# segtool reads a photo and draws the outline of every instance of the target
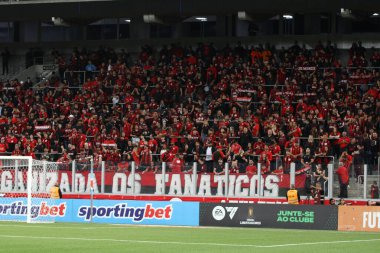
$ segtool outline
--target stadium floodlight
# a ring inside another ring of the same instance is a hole
[[[57,203],[57,199],[50,198],[50,190],[58,181],[58,164],[53,162],[34,160],[30,157],[24,156],[0,156],[0,164],[1,192],[3,196],[0,200],[0,204],[4,207],[8,207],[7,211],[2,213],[0,220],[21,221],[29,223],[54,222],[56,216],[60,216],[58,212],[64,212],[66,207],[65,204]]]
[[[59,26],[68,26],[70,25],[61,18],[59,17],[52,17],[51,19],[54,24],[54,25]]]
[[[128,23],[131,23],[131,19],[125,19],[124,21]]]
[[[293,19],[293,15],[285,14],[284,13],[283,18],[288,20]]]
[[[160,18],[153,14],[145,14],[144,16],[143,14],[143,19],[145,23],[154,23],[163,24],[163,22]]]
[[[354,18],[350,9],[341,8],[340,11],[340,16],[344,18]]]
[[[205,17],[196,17],[195,19],[202,22],[206,22],[207,20],[207,18]]]
[[[379,15],[379,13],[376,13],[376,12],[372,14],[372,17],[378,17]]]
[[[239,11],[238,14],[238,16],[237,14],[239,20],[252,21],[253,19],[247,12],[243,11]]]

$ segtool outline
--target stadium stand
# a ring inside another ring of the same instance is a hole
[[[278,49],[273,44],[259,45],[249,48],[239,43],[235,46],[227,45],[223,48],[217,48],[211,43],[201,43],[193,47],[184,47],[175,44],[158,49],[145,45],[134,59],[127,52],[105,47],[94,50],[75,48],[69,58],[55,50],[51,53],[59,67],[58,73],[36,86],[29,80],[24,81],[11,80],[1,83],[1,130],[0,153],[4,155],[30,155],[38,159],[67,162],[93,156],[96,163],[103,161],[120,166],[109,166],[109,170],[128,169],[128,161],[135,161],[142,171],[155,170],[154,162],[163,161],[173,163],[172,170],[179,171],[196,160],[201,166],[201,170],[212,172],[213,163],[221,159],[232,164],[237,173],[252,173],[252,166],[247,169],[251,160],[262,164],[264,173],[288,173],[290,162],[295,162],[299,173],[306,173],[310,167],[317,174],[316,164],[321,164],[323,171],[330,161],[344,161],[347,167],[353,164],[356,175],[361,175],[364,162],[369,165],[370,170],[376,165],[379,148],[378,140],[380,112],[380,98],[379,51],[369,55],[359,41],[354,43],[349,51],[349,59],[345,67],[340,59],[340,51],[329,42],[320,43],[309,49],[295,42],[291,47]]]

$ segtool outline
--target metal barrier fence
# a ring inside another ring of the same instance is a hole
[[[296,174],[295,163],[291,164],[291,168],[288,175],[280,172],[268,173],[263,171],[260,163],[254,164],[254,169],[240,172],[228,163],[218,164],[214,164],[211,171],[204,170],[199,163],[181,164],[175,162],[167,163],[156,163],[149,165],[136,164],[135,162],[109,163],[103,161],[99,164],[95,163],[92,159],[86,161],[61,164],[60,169],[60,184],[63,192],[68,193],[89,194],[92,184],[94,189],[94,194],[162,195],[179,196],[198,196],[211,197],[215,196],[234,197],[284,197],[291,184],[295,184],[304,196],[308,195],[302,191],[305,186],[306,174]]]
[[[242,171],[234,167],[229,163],[224,163],[221,167],[213,163],[213,171],[204,170],[204,164],[190,163],[178,165],[174,163],[155,163],[148,166],[140,165],[133,162],[127,162],[113,163],[104,161],[98,164],[89,159],[87,162],[78,162],[74,161],[70,164],[62,165],[60,171],[61,184],[65,193],[72,193],[89,194],[90,179],[93,178],[95,186],[94,194],[162,195],[179,196],[198,196],[211,197],[215,196],[234,197],[284,197],[290,185],[294,184],[301,194],[312,202],[314,197],[314,189],[317,183],[320,183],[323,197],[330,198],[340,198],[340,183],[333,163],[329,163],[322,181],[312,168],[300,172],[296,170],[296,164],[292,163],[288,173],[277,171],[269,172],[263,171],[260,163],[253,164],[255,168],[252,173],[246,168]],[[373,170],[370,176],[368,172],[368,166],[364,165],[363,175],[359,175],[356,181],[351,179],[348,186],[348,199],[371,199],[371,188],[374,184],[374,181],[379,182],[380,170]]]

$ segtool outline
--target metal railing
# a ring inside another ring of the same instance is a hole
[[[147,165],[136,164],[135,162],[114,164],[108,164],[104,161],[97,165],[93,160],[89,159],[86,163],[79,163],[74,161],[59,172],[62,173],[67,173],[62,177],[70,179],[67,183],[66,188],[62,189],[64,193],[72,193],[89,194],[88,183],[89,177],[94,177],[96,182],[95,185],[94,194],[117,194],[140,195],[152,194],[155,195],[186,196],[199,196],[210,197],[214,196],[235,197],[283,197],[285,191],[294,183],[303,184],[296,180],[295,170],[289,174],[280,175],[266,174],[262,173],[260,164],[256,164],[257,169],[257,173],[253,175],[248,175],[245,173],[231,173],[231,167],[229,163],[223,163],[219,173],[200,171],[199,164],[195,163],[186,164],[181,166],[181,170],[177,170],[174,162],[166,163],[166,162]],[[271,184],[279,184],[275,187]],[[296,167],[293,163],[292,168]]]

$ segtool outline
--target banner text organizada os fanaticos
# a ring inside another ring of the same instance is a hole
[[[134,194],[165,194],[182,196],[187,195],[207,196],[221,196],[225,195],[226,175],[202,174],[198,174],[196,185],[194,182],[194,175],[183,173],[179,174],[173,173],[165,173],[165,191],[163,185],[163,175],[151,173],[141,174],[136,173],[134,180],[130,173],[125,173],[105,172],[104,179],[104,183],[105,193],[120,194],[132,194],[132,186],[134,185]],[[90,193],[90,180],[91,176],[89,172],[76,172],[75,177],[76,186],[73,190],[71,171],[60,171],[57,178],[57,173],[47,172],[46,174],[34,172],[33,177],[33,192],[46,192],[58,181],[63,192],[70,193]],[[228,176],[228,195],[238,197],[255,197],[259,196],[259,190],[258,186],[259,178],[257,175],[249,176],[245,174],[232,174]],[[261,178],[262,185],[261,190],[264,196],[273,197],[278,197],[280,189],[286,189],[289,187],[290,175],[263,175]],[[26,192],[26,173],[18,173],[18,177],[17,181],[13,171],[2,171],[0,175],[0,189],[2,193],[13,192]],[[100,193],[101,183],[101,172],[95,172],[94,177],[95,181],[94,186],[94,193]],[[305,179],[305,175],[298,175],[296,178],[296,187],[303,188]]]

